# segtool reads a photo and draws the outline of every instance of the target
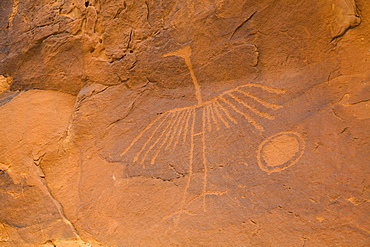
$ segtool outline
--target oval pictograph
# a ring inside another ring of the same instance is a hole
[[[303,137],[299,133],[291,131],[284,131],[275,134],[265,139],[259,146],[257,152],[257,156],[258,166],[269,174],[275,172],[280,172],[285,169],[297,163],[303,154],[305,147],[305,143]]]

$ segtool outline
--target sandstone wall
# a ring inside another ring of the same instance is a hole
[[[0,246],[369,246],[370,154],[370,2],[366,0],[183,0],[0,0]]]

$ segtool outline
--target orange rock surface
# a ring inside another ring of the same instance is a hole
[[[121,0],[38,0],[32,1],[0,0],[0,246],[357,246],[370,246],[369,204],[370,200],[370,2],[366,0],[278,0],[182,0]]]

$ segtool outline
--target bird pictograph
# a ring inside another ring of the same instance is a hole
[[[175,213],[189,213],[186,207],[196,199],[203,198],[203,210],[206,211],[206,196],[212,194],[212,195],[221,193],[207,190],[207,178],[208,174],[207,155],[207,145],[206,138],[208,133],[231,127],[239,123],[240,118],[245,119],[251,127],[261,132],[265,130],[261,123],[257,120],[261,118],[272,120],[276,117],[266,112],[272,111],[282,108],[282,105],[271,103],[253,94],[250,89],[256,89],[275,95],[284,94],[287,90],[254,83],[250,83],[238,86],[232,89],[228,90],[209,100],[203,101],[201,92],[201,88],[196,78],[191,60],[191,55],[192,51],[190,46],[186,46],[178,50],[163,55],[164,57],[173,56],[177,56],[183,58],[189,70],[194,87],[197,104],[190,106],[168,110],[156,118],[145,127],[131,142],[123,151],[120,155],[126,157],[132,162],[144,165],[146,164],[155,165],[158,158],[169,150],[173,150],[181,143],[189,143],[188,164],[188,174],[181,203],[181,208]],[[187,198],[188,191],[193,175],[194,162],[198,161],[200,156],[203,169],[203,187],[201,193],[193,199]],[[194,154],[196,145],[196,141],[200,142],[200,149],[201,155],[196,158]]]

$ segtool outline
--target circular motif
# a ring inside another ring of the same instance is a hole
[[[258,164],[261,169],[265,171],[269,174],[273,172],[279,172],[297,163],[300,158],[304,152],[305,144],[303,138],[299,133],[290,131],[284,131],[273,135],[265,139],[259,146],[257,153],[257,158]]]

